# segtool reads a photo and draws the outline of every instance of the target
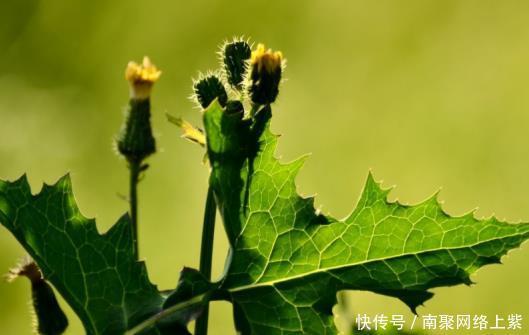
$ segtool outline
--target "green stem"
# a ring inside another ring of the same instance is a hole
[[[214,197],[213,190],[209,187],[206,201],[203,225],[201,246],[200,259],[200,272],[209,280],[211,280],[212,257],[213,253],[213,248],[216,212],[216,205]],[[202,313],[196,321],[195,328],[195,335],[207,335],[208,329],[209,304],[206,304]]]
[[[252,104],[249,116],[253,119],[257,113],[262,107],[262,105],[252,103]]]
[[[190,299],[182,302],[172,306],[150,317],[126,332],[124,335],[132,335],[137,334],[155,325],[155,324],[163,319],[195,305],[201,304],[207,296],[207,293],[190,298]]]
[[[139,259],[138,236],[138,221],[137,217],[138,213],[138,203],[137,188],[141,166],[141,161],[137,160],[129,160],[130,180],[130,194],[129,198],[130,206],[130,215],[132,223],[131,227],[132,231],[133,246],[133,250],[136,261]]]

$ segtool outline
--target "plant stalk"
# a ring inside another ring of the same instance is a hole
[[[216,204],[212,188],[208,186],[207,198],[205,208],[201,243],[200,262],[199,268],[201,273],[209,280],[211,280],[212,259],[213,251],[214,236],[216,213]],[[195,329],[195,335],[207,335],[208,329],[209,307],[209,303],[207,303],[200,317],[196,320]]]
[[[130,206],[130,215],[132,223],[131,227],[132,231],[133,248],[133,252],[136,260],[140,259],[139,258],[138,235],[138,202],[137,189],[141,167],[141,161],[137,160],[129,160],[130,180],[129,198]]]
[[[165,318],[191,307],[194,305],[199,304],[207,297],[207,294],[200,294],[202,295],[195,296],[190,299],[177,304],[170,307],[159,312],[148,318],[133,328],[127,331],[124,335],[133,335],[138,334],[149,328],[153,326],[158,322]]]

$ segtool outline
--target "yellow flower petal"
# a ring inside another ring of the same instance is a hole
[[[257,70],[260,72],[264,70],[270,73],[275,71],[282,66],[283,54],[279,51],[275,51],[275,52],[270,49],[267,50],[263,44],[258,44],[257,48],[252,53],[250,62],[252,66],[257,66]]]
[[[149,98],[151,91],[152,85],[158,80],[161,75],[161,71],[152,63],[149,57],[145,56],[141,65],[133,61],[129,62],[125,71],[125,78],[129,82],[131,89],[131,98],[138,99],[145,99]]]

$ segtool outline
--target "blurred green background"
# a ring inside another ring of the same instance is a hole
[[[305,194],[318,193],[317,203],[325,211],[342,218],[352,210],[370,168],[385,186],[397,185],[390,198],[410,203],[418,202],[442,187],[441,197],[449,214],[460,215],[479,205],[478,217],[494,215],[516,222],[529,219],[529,1],[337,1],[247,1],[119,1],[3,0],[0,13],[0,177],[12,180],[27,172],[35,193],[43,181],[52,183],[69,170],[72,174],[76,196],[84,215],[97,218],[100,231],[106,231],[128,206],[117,194],[127,194],[126,164],[113,153],[112,140],[120,126],[129,91],[123,73],[128,60],[140,60],[146,53],[164,72],[153,94],[153,120],[160,152],[150,159],[151,168],[140,187],[140,248],[152,281],[164,289],[174,287],[182,265],[198,267],[200,232],[208,171],[201,163],[203,149],[179,139],[179,131],[165,120],[164,112],[177,114],[199,125],[200,115],[187,98],[191,92],[191,79],[200,70],[214,69],[219,65],[215,53],[223,40],[241,34],[283,51],[288,60],[287,77],[275,108],[274,132],[283,134],[277,154],[289,160],[309,151],[313,154],[298,179],[299,190]],[[529,243],[505,257],[505,266],[488,266],[473,277],[479,286],[435,289],[436,296],[418,311],[423,314],[524,314],[526,332],[529,327],[529,295],[525,284],[529,279]],[[0,283],[0,334],[30,334],[29,285],[24,279],[11,284]],[[350,297],[356,313],[404,313],[409,320],[413,315],[398,300],[355,291]],[[3,227],[0,231],[0,271],[7,270],[24,252]],[[211,334],[234,334],[229,304],[216,302],[212,306]],[[219,226],[215,243],[214,274],[221,274],[228,245]],[[69,312],[71,324],[67,334],[83,334],[79,321]]]

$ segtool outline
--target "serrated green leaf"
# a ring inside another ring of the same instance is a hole
[[[387,202],[388,190],[383,190],[370,173],[356,208],[347,218],[340,220],[316,213],[312,198],[301,198],[296,192],[295,177],[303,164],[304,158],[285,164],[280,163],[274,156],[278,138],[269,131],[271,111],[268,106],[258,113],[253,123],[243,120],[242,116],[224,113],[219,103],[213,103],[204,113],[208,153],[212,168],[210,183],[214,190],[232,250],[231,260],[222,288],[228,291],[233,302],[237,327],[242,334],[270,335],[279,334],[337,334],[331,312],[338,290],[367,290],[399,298],[413,310],[433,295],[429,288],[470,283],[469,275],[484,265],[499,262],[500,257],[529,237],[529,223],[514,225],[492,219],[476,220],[472,213],[459,217],[451,217],[442,210],[435,197],[413,206]]]
[[[27,179],[23,177],[14,182],[0,181],[0,221],[18,240],[40,267],[45,278],[54,286],[70,305],[82,321],[87,334],[122,334],[128,329],[161,311],[166,300],[164,295],[149,281],[144,263],[136,261],[132,249],[131,224],[128,216],[124,216],[108,231],[102,235],[98,233],[94,220],[85,218],[79,211],[73,195],[69,176],[65,176],[52,186],[44,185],[40,193],[32,195]],[[185,327],[193,315],[177,315],[178,323],[167,323],[161,328],[153,327],[143,334],[189,334]],[[173,303],[179,302],[174,298]]]

